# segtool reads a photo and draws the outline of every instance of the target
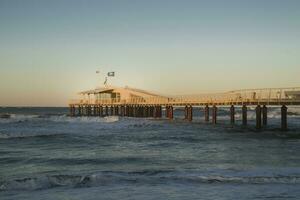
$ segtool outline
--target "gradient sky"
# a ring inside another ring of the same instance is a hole
[[[100,84],[100,76],[94,72],[99,69],[103,72],[115,71],[117,76],[110,81],[114,85],[135,87],[167,94],[193,94],[210,91],[223,91],[235,89],[265,87],[281,87],[300,86],[300,0],[219,0],[196,1],[184,0],[102,0],[0,0],[0,106],[65,106],[77,91],[93,88]]]

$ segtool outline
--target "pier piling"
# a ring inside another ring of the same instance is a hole
[[[169,109],[169,119],[173,119],[174,112],[173,107],[174,106],[170,106]]]
[[[170,112],[170,106],[167,105],[165,108],[165,118],[169,118]]]
[[[284,105],[282,105],[281,110],[281,129],[283,130],[287,130],[287,107]]]
[[[214,104],[212,112],[212,123],[215,124],[217,123],[217,108]]]
[[[105,116],[108,116],[109,114],[109,109],[107,105],[105,108]]]
[[[184,119],[187,120],[188,120],[188,115],[189,109],[187,105],[185,107],[185,114]]]
[[[256,127],[257,129],[261,129],[261,125],[262,127],[261,122],[262,122],[261,119],[261,106],[259,105],[257,105],[256,110]]]
[[[93,116],[96,116],[97,114],[97,108],[94,104],[93,109]]]
[[[78,116],[81,116],[82,114],[81,110],[81,106],[79,104],[78,109]]]
[[[230,121],[232,126],[235,122],[235,109],[234,105],[231,105],[230,110],[230,118],[231,120]]]
[[[208,122],[209,122],[209,107],[207,104],[204,109],[205,121]]]
[[[263,119],[263,126],[266,126],[267,124],[267,110],[268,112],[267,107],[266,105],[263,105],[262,111]]]
[[[101,106],[99,106],[99,116],[102,117],[103,117],[103,107]]]
[[[145,117],[148,118],[149,116],[149,106],[145,106]]]
[[[247,107],[248,106],[244,105],[242,107],[242,125],[245,126],[247,125]]]
[[[114,114],[114,107],[112,106],[110,106],[110,115],[113,116]]]
[[[193,107],[192,106],[188,106],[188,114],[187,112],[188,116],[188,121],[192,121],[193,117]]]

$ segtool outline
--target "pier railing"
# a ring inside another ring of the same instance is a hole
[[[238,90],[221,93],[202,94],[196,95],[183,95],[179,96],[157,97],[151,97],[147,98],[135,97],[124,99],[117,98],[99,99],[83,99],[73,100],[69,103],[72,105],[84,105],[88,104],[111,105],[125,104],[136,105],[203,105],[210,104],[208,105],[217,104],[221,105],[240,104],[259,104],[276,105],[284,103],[285,104],[291,104],[300,105],[300,87],[296,87],[292,88],[270,88],[258,89]]]

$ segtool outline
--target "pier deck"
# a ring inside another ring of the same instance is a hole
[[[173,96],[167,96],[157,95],[145,91],[133,89],[106,88],[101,90],[94,90],[82,92],[82,98],[77,100],[72,100],[69,104],[71,116],[79,116],[83,115],[92,116],[98,116],[117,115],[133,117],[162,117],[162,107],[166,107],[166,117],[173,120],[173,107],[185,107],[185,119],[192,122],[193,114],[193,107],[205,106],[205,121],[209,121],[209,107],[212,106],[212,123],[217,123],[217,107],[230,107],[231,123],[235,123],[235,106],[242,106],[242,118],[243,125],[247,125],[247,106],[256,106],[256,126],[258,129],[267,124],[267,106],[281,106],[281,129],[287,129],[287,106],[293,105],[295,106],[300,105],[300,87],[295,87],[293,88],[272,88],[258,89],[238,90],[221,93],[195,95]],[[112,94],[108,99],[107,94]],[[107,95],[104,99],[103,94]],[[125,99],[122,95],[127,97]]]

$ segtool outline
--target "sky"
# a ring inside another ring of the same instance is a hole
[[[205,1],[197,0],[53,0],[0,0],[0,106],[67,106],[68,100],[73,98],[80,91],[94,88],[101,85],[106,72],[115,71],[116,76],[109,79],[110,84],[120,86],[128,86],[157,92],[163,94],[197,94],[205,92],[217,92],[238,89],[280,87],[295,87],[300,85],[300,0],[209,0]],[[101,74],[95,74],[98,69]]]

